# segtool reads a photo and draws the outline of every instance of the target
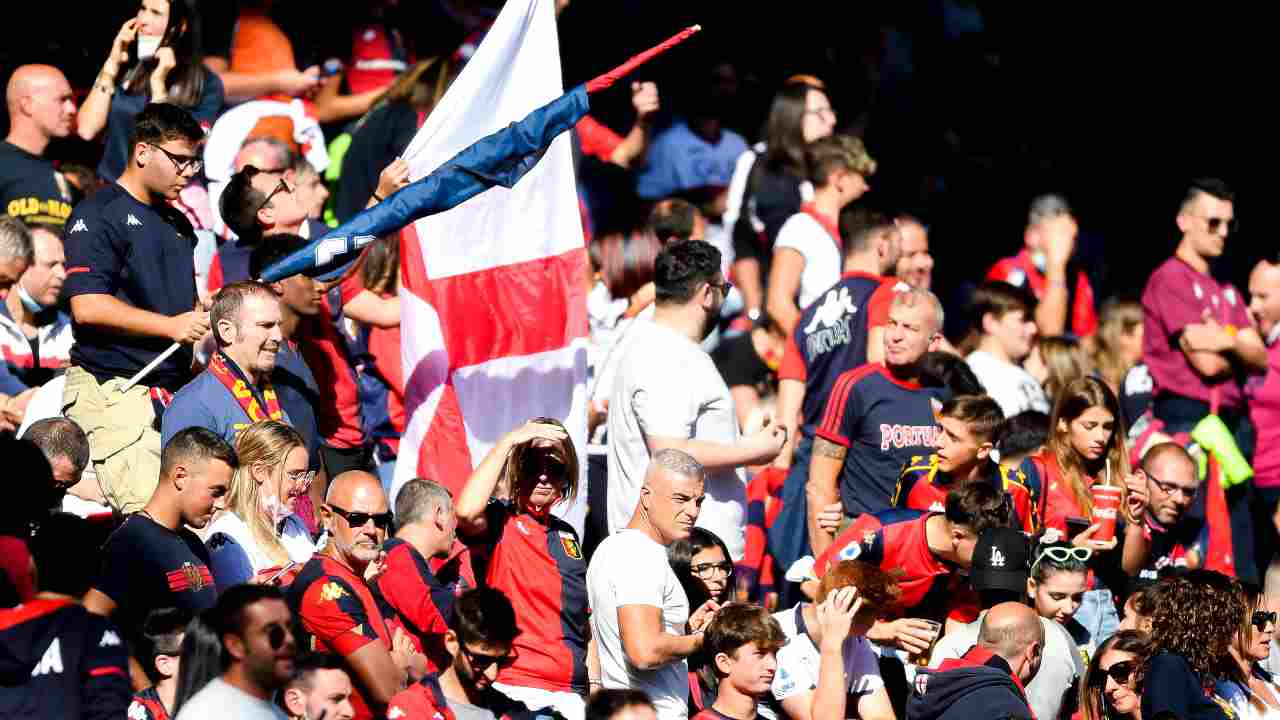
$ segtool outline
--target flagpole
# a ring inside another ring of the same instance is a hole
[[[586,85],[586,90],[589,94],[606,89],[628,74],[632,72],[639,66],[647,62],[656,56],[683,42],[696,33],[701,31],[701,24],[688,27],[659,44],[631,58],[616,68],[589,81]]]
[[[173,344],[141,369],[122,386],[120,392],[123,393],[128,391],[150,373],[158,366],[175,353],[182,345],[178,342],[174,342]]]

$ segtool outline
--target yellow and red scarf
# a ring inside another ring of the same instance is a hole
[[[258,389],[247,379],[236,365],[228,360],[222,351],[217,351],[210,359],[208,369],[231,394],[252,422],[271,420],[283,421],[285,416],[279,403],[277,395],[269,381],[264,381]],[[262,405],[266,406],[265,412]]]

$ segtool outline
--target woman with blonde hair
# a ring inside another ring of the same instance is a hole
[[[276,421],[265,421],[250,425],[238,433],[235,447],[239,461],[227,498],[227,509],[211,524],[207,541],[211,557],[210,568],[217,587],[223,589],[245,582],[269,582],[281,584],[292,579],[291,569],[300,569],[315,551],[314,542],[302,519],[293,512],[298,498],[306,494],[316,472],[309,469],[308,453],[301,437],[290,425]]]
[[[1112,390],[1118,393],[1126,373],[1141,361],[1144,327],[1143,309],[1140,303],[1132,299],[1110,298],[1101,305],[1099,325],[1094,339],[1095,345],[1093,360],[1099,374]]]

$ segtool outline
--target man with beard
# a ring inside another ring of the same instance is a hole
[[[655,259],[656,308],[652,322],[638,320],[624,341],[608,417],[609,442],[607,503],[609,532],[617,532],[631,520],[651,454],[670,448],[690,454],[706,469],[706,503],[700,524],[724,540],[735,562],[745,553],[746,489],[741,467],[769,462],[777,455],[785,441],[786,430],[779,426],[767,426],[753,435],[740,437],[733,397],[711,359],[700,345],[717,320],[730,287],[721,271],[720,252],[707,242],[690,240],[669,245]]]
[[[211,429],[232,444],[238,431],[253,423],[268,420],[290,422],[270,381],[282,340],[280,305],[273,291],[263,284],[246,280],[226,286],[215,296],[209,318],[218,349],[210,356],[208,367],[176,394],[163,419],[162,442],[185,427],[197,426]]]
[[[1187,516],[1198,495],[1202,484],[1196,463],[1183,447],[1173,442],[1164,442],[1151,447],[1142,458],[1142,468],[1147,480],[1149,500],[1143,533],[1150,546],[1147,562],[1135,579],[1140,586],[1156,582],[1165,568],[1185,568],[1194,569],[1202,566],[1208,551],[1209,534],[1208,525],[1202,517]]]
[[[394,639],[366,581],[371,564],[377,563],[393,517],[378,478],[364,471],[347,471],[335,477],[329,487],[325,504],[320,507],[321,521],[330,538],[324,549],[308,561],[288,590],[287,599],[306,634],[300,638],[304,650],[342,655],[356,688],[352,698],[356,720],[367,720],[378,715],[404,684],[406,673],[393,657],[391,650],[402,634],[398,629]]]
[[[522,704],[509,698],[493,687],[499,668],[509,666],[513,660],[512,647],[517,631],[514,612],[510,602],[501,592],[490,588],[477,588],[464,593],[454,605],[444,640],[445,648],[452,660],[438,675],[429,675],[393,698],[386,717],[401,720],[530,720],[535,717],[548,719],[561,717],[550,710],[539,711],[536,715]]]
[[[279,588],[267,585],[243,584],[230,588],[221,595],[211,613],[212,626],[221,639],[224,670],[221,676],[213,679],[183,705],[175,720],[212,720],[216,718],[237,718],[243,720],[284,720],[285,716],[271,701],[274,693],[288,683],[293,673],[296,647],[291,630],[291,615]]]
[[[208,565],[210,555],[198,536],[188,528],[203,529],[222,506],[237,462],[231,446],[205,428],[188,428],[174,435],[162,453],[160,480],[148,503],[114,532],[103,547],[101,573],[83,602],[90,611],[112,617],[126,633],[136,633],[152,609],[175,606],[192,616],[214,605],[217,595]]]

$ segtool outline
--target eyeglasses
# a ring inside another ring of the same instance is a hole
[[[329,503],[329,509],[346,520],[353,529],[362,527],[371,520],[377,528],[387,530],[392,525],[393,515],[390,511],[375,514],[360,512],[351,512]]]
[[[300,495],[306,493],[317,475],[316,471],[310,470],[301,470],[299,471],[285,471],[284,475],[290,484],[290,495]]]
[[[1084,547],[1069,547],[1057,545],[1044,548],[1039,554],[1031,567],[1033,571],[1046,556],[1056,562],[1066,562],[1072,559],[1082,562],[1087,562],[1091,557],[1094,551],[1090,548]]]
[[[1149,479],[1159,488],[1161,492],[1167,495],[1172,495],[1175,493],[1179,493],[1185,497],[1188,501],[1194,501],[1198,495],[1200,487],[1190,488],[1162,481],[1157,478],[1149,472],[1145,472]]]
[[[460,644],[461,651],[466,657],[474,672],[479,673],[483,673],[490,667],[495,664],[502,668],[510,667],[516,660],[518,656],[512,652],[502,656],[497,656],[477,653],[469,649],[464,645]]]
[[[718,575],[727,577],[733,573],[734,566],[731,562],[725,561],[715,563],[702,563],[690,566],[690,569],[693,574],[701,579],[710,579]]]
[[[185,173],[189,171],[193,173],[198,172],[203,168],[203,160],[198,157],[177,155],[154,143],[148,143],[152,147],[162,152],[173,164],[180,174]]]
[[[1260,632],[1264,630],[1268,624],[1274,625],[1277,620],[1277,612],[1273,611],[1269,612],[1263,611],[1253,611],[1251,619],[1251,623]]]
[[[268,205],[275,196],[282,192],[292,193],[292,189],[283,177],[275,187],[259,205],[255,211],[255,215]]]
[[[1136,661],[1121,661],[1113,664],[1107,668],[1099,668],[1099,672],[1091,677],[1091,685],[1097,686],[1101,686],[1105,685],[1105,681],[1109,677],[1117,683],[1121,685],[1127,685],[1137,667]]]
[[[268,642],[272,650],[279,650],[285,643],[289,631],[282,625],[273,623],[265,628],[267,634]]]
[[[722,294],[723,297],[727,297],[727,295],[734,285],[726,280],[720,283],[707,282],[707,286],[719,290]]]

